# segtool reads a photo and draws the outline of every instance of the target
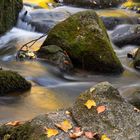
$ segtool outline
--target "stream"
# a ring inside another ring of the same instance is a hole
[[[24,93],[14,93],[4,96],[0,97],[0,123],[9,121],[14,120],[27,120],[32,118],[37,115],[45,113],[59,109],[66,108],[70,107],[73,103],[78,95],[85,90],[99,82],[105,81],[109,82],[119,89],[122,96],[127,99],[131,96],[134,91],[140,90],[140,72],[135,70],[132,66],[131,61],[127,57],[127,53],[137,46],[126,46],[120,49],[115,46],[113,46],[115,50],[125,69],[122,75],[105,75],[90,73],[81,72],[70,75],[60,72],[58,68],[47,63],[42,60],[25,61],[23,62],[16,61],[15,56],[16,51],[24,44],[28,42],[41,36],[41,33],[34,32],[34,30],[31,26],[24,23],[18,23],[21,24],[8,31],[4,36],[0,37],[0,66],[4,69],[13,70],[18,72],[28,80],[32,82],[32,89]],[[106,10],[99,10],[97,11],[99,15],[105,15],[109,16],[113,14],[119,15],[120,13],[125,15],[131,18],[132,14],[134,16],[134,12],[128,12],[118,9],[110,9]],[[56,8],[56,10],[60,9],[62,10],[66,9],[68,12],[75,13],[79,11],[85,10],[86,9],[74,8],[75,7],[61,6],[63,7]],[[33,46],[32,50],[38,50],[41,45],[45,39],[44,37]],[[26,8],[31,11],[30,7]],[[108,31],[109,34],[112,31]],[[123,26],[122,24],[118,26]]]

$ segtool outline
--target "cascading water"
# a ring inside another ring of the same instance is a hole
[[[43,61],[39,60],[19,62],[15,60],[14,54],[15,54],[17,49],[18,49],[24,44],[28,42],[41,36],[41,33],[34,32],[35,28],[31,26],[28,22],[31,18],[29,14],[33,11],[28,7],[28,13],[24,10],[20,13],[18,22],[16,27],[15,27],[10,31],[0,38],[0,63],[3,68],[17,71],[27,79],[31,81],[33,86],[31,90],[23,94],[17,93],[10,95],[5,96],[0,98],[0,121],[5,122],[11,120],[17,120],[15,119],[22,120],[29,119],[36,115],[61,108],[69,107],[77,96],[83,91],[88,88],[97,83],[103,81],[108,81],[117,87],[118,87],[122,94],[122,96],[126,97],[130,96],[132,92],[139,89],[140,81],[139,82],[140,73],[133,69],[130,65],[131,62],[126,58],[127,52],[136,46],[127,46],[122,49],[119,49],[114,46],[115,51],[123,64],[125,68],[124,74],[118,76],[116,75],[105,75],[82,73],[82,72],[77,74],[69,75],[62,73],[55,67],[50,65]],[[85,9],[76,8],[64,6],[53,9],[52,11],[62,11],[71,14]],[[96,11],[100,14],[111,14],[116,12],[120,13],[120,10],[116,10],[102,10]],[[32,49],[35,50],[39,49],[45,38],[43,38],[34,45]],[[131,13],[128,13],[128,16],[131,17]],[[45,13],[49,11],[44,9]],[[56,13],[57,17],[58,19],[58,15]]]

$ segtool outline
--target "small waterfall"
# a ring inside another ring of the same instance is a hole
[[[31,17],[28,13],[28,11],[31,11],[31,8],[26,6],[24,6],[22,10],[19,14],[19,15],[16,27],[24,30],[31,31],[35,31],[35,27],[34,27],[29,23],[31,19]]]

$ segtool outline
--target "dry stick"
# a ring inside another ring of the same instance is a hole
[[[46,36],[48,35],[46,34],[44,34],[38,38],[31,41],[25,44],[18,50],[16,58],[17,60],[18,58],[19,53],[25,46],[27,50],[33,46],[37,41]],[[30,44],[32,45],[29,46],[27,45]],[[31,44],[31,43],[32,43],[33,44]]]

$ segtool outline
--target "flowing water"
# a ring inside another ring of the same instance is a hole
[[[6,122],[12,120],[25,120],[30,119],[36,115],[63,108],[66,108],[72,105],[72,104],[78,95],[85,90],[99,82],[105,81],[109,81],[111,83],[120,90],[122,96],[126,98],[130,96],[135,90],[140,90],[140,72],[136,71],[131,65],[132,62],[126,57],[128,52],[137,46],[127,46],[121,49],[114,46],[114,48],[123,65],[125,69],[124,73],[120,75],[105,75],[97,74],[91,73],[93,74],[88,74],[84,72],[80,72],[72,75],[68,75],[60,72],[57,68],[48,64],[42,60],[38,60],[30,61],[19,62],[15,60],[15,56],[16,50],[20,48],[24,44],[42,35],[41,33],[34,32],[33,28],[25,23],[19,22],[21,29],[16,27],[0,38],[0,63],[1,67],[19,72],[22,75],[28,80],[32,82],[32,89],[24,93],[13,93],[9,95],[0,97],[0,122]],[[115,10],[101,10],[97,11],[100,15],[107,14],[111,14],[113,13],[117,15],[121,13],[126,15],[125,11],[119,10],[113,9]],[[62,6],[61,9],[66,9],[69,13],[74,13],[78,11],[85,10],[85,9],[74,8],[65,6]],[[45,38],[43,38],[34,45],[32,49],[34,50],[38,50]],[[128,13],[126,14],[130,17],[130,21],[133,13]]]

